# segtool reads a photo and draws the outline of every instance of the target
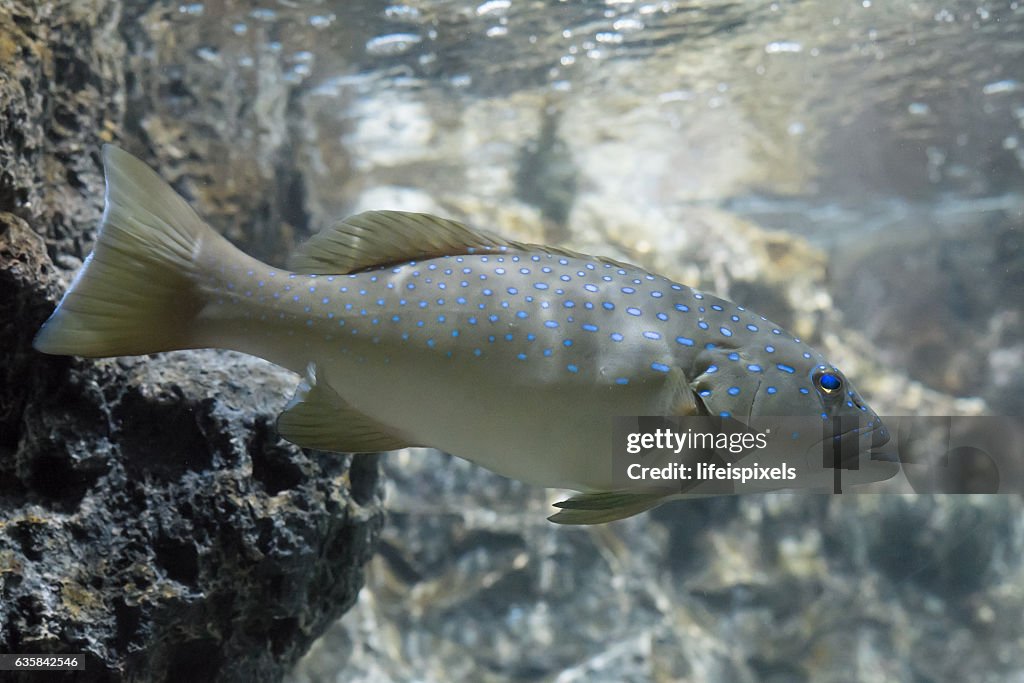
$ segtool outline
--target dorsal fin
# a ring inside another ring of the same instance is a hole
[[[619,266],[634,267],[611,259],[582,254],[566,249],[507,240],[487,231],[475,229],[456,221],[422,213],[383,210],[364,212],[348,218],[320,232],[298,247],[289,260],[288,266],[291,271],[306,274],[345,274],[413,261],[421,261],[448,255],[462,255],[495,252],[515,251],[553,254]]]
[[[427,214],[398,211],[383,210],[364,212],[348,218],[322,231],[297,248],[289,260],[288,268],[296,272],[310,274],[343,274],[415,260],[419,261],[446,255],[465,254],[504,250],[518,245],[490,233],[472,229],[461,223]]]

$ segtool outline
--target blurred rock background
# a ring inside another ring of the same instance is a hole
[[[34,185],[5,201],[44,203],[63,193],[87,197],[86,206],[31,226],[46,237],[75,245],[59,264],[65,278],[84,254],[99,206],[97,146],[115,138],[158,168],[217,229],[254,255],[280,265],[294,245],[339,217],[371,207],[434,211],[508,234],[625,259],[748,305],[812,342],[852,376],[880,414],[1020,414],[1024,406],[1024,320],[1024,7],[1018,2],[565,2],[420,0],[405,2],[97,2],[78,11],[105,30],[115,84],[77,104],[93,122],[73,149],[53,156],[77,170],[45,191]],[[1017,497],[764,495],[669,505],[638,518],[595,529],[557,529],[543,520],[561,494],[527,488],[436,452],[407,451],[382,458],[389,518],[358,602],[291,673],[290,681],[1006,680],[1022,676],[1021,503]],[[51,3],[13,24],[66,27],[71,4]]]

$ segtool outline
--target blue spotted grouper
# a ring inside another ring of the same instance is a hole
[[[45,353],[101,357],[209,347],[232,349],[266,359],[305,377],[278,421],[280,435],[302,447],[343,452],[377,452],[425,445],[459,456],[500,474],[538,485],[579,491],[552,520],[565,523],[597,523],[636,514],[674,496],[617,489],[610,456],[613,417],[654,415],[769,416],[867,417],[856,436],[867,447],[886,441],[885,429],[849,381],[819,353],[752,311],[631,265],[551,247],[516,242],[431,215],[377,210],[353,216],[318,234],[296,250],[286,271],[247,256],[206,225],[179,195],[140,160],[109,144],[104,149],[106,203],[94,250],[34,342]]]

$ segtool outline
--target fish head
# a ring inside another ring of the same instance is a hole
[[[801,440],[806,448],[820,447],[825,439],[839,439],[848,452],[862,452],[879,448],[889,441],[889,431],[863,398],[851,380],[820,353],[794,337],[771,344],[754,344],[744,347],[718,346],[706,349],[698,358],[697,376],[692,385],[707,414],[733,418],[749,423],[753,421],[763,425],[779,424],[780,431],[795,431],[782,426],[794,420],[812,427],[798,430],[805,435]]]

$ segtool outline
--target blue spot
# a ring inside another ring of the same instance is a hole
[[[660,372],[666,373],[670,371],[669,366],[658,362],[653,362],[650,367],[654,370]]]
[[[727,355],[728,359],[734,361],[738,361],[740,357],[738,353],[736,352],[732,352]]]
[[[562,274],[559,279],[565,282],[569,282],[571,280],[571,276]]]
[[[517,318],[524,319],[528,317],[528,313],[525,311],[519,311],[515,314]]]
[[[761,366],[756,364],[748,364],[747,369],[751,372],[761,373],[763,370]]]
[[[699,390],[698,394],[702,397],[706,398],[712,395],[712,391],[707,389]]]
[[[576,365],[572,364],[568,364],[567,367],[568,371],[572,373],[576,373],[578,372],[578,368]]]
[[[642,315],[642,311],[640,309],[633,307],[628,307],[626,310],[627,313],[634,316],[638,316]]]
[[[563,345],[567,347],[571,347],[574,343],[572,339],[567,339],[563,341]]]
[[[391,319],[394,322],[398,322],[400,321],[400,317],[397,315],[393,315]]]
[[[435,348],[435,339],[431,338],[427,340],[427,346],[431,348]]]
[[[531,271],[527,268],[523,267],[524,268],[520,268],[520,273],[525,275],[530,274]]]
[[[519,360],[526,360],[527,358],[526,354],[524,353],[520,353],[516,355]]]
[[[421,328],[425,326],[425,322],[421,320],[419,321],[417,321],[416,326]]]
[[[598,327],[596,325],[590,324],[584,324],[583,323],[582,328],[583,329],[590,332],[594,332],[598,331]]]
[[[731,413],[728,411],[722,411],[719,413],[720,417],[727,418],[731,417]]]
[[[490,288],[485,288],[482,292],[484,296],[490,296],[494,293],[493,292]]]
[[[504,335],[505,340],[510,342],[513,341],[513,334],[511,333],[507,333],[509,334]]]
[[[698,327],[704,330],[710,329],[708,323],[703,320],[698,322]]]
[[[803,355],[804,358],[809,359],[811,358],[811,354],[808,352],[804,352]]]
[[[661,298],[663,295],[663,293],[659,291],[653,291],[649,294],[654,298]]]
[[[488,341],[491,343],[495,342],[496,338],[494,335],[489,335],[488,337]]]
[[[605,301],[607,302],[603,302],[602,306],[607,310],[614,310],[615,308],[614,304],[611,302]]]
[[[774,353],[775,349],[775,347],[771,345],[767,345],[766,347],[765,345],[765,351],[768,353]]]
[[[545,283],[542,283],[538,282],[533,285],[535,289],[540,290],[546,290],[550,287]]]
[[[458,337],[460,333],[461,332],[457,329],[453,329],[451,335],[453,337]]]
[[[584,289],[591,292],[597,292],[600,290],[599,289],[596,285],[589,283],[584,285]]]
[[[471,325],[476,325],[477,323],[477,319],[475,316],[471,316],[470,318],[469,316],[468,323]]]
[[[527,341],[533,342],[537,337],[532,333],[529,333],[526,335]]]
[[[769,395],[773,395],[777,393],[777,389],[773,386],[769,386],[768,388],[767,386],[767,392]]]
[[[712,364],[706,369],[704,374],[712,374],[718,371],[718,369],[717,365]]]
[[[621,385],[625,385],[629,383],[629,379],[625,377],[620,377],[615,380],[617,384]]]
[[[575,304],[572,300],[566,300],[562,305],[566,308],[572,308],[576,305]]]
[[[552,269],[550,267],[546,266],[542,268],[542,272],[547,273],[551,273],[552,271]]]
[[[687,312],[690,310],[688,306],[683,304],[678,304],[678,303],[674,306],[676,310],[683,312]]]
[[[732,314],[731,319],[734,322],[739,322],[740,320],[739,316],[733,315]]]
[[[695,299],[699,300],[703,300],[704,298],[703,294],[694,291],[693,295]]]
[[[728,394],[734,396],[738,395],[740,392],[740,388],[735,386],[731,386],[727,391]]]
[[[459,297],[455,300],[458,304],[463,305],[467,303],[467,300],[463,297]]]
[[[558,328],[559,326],[558,322],[553,320],[548,320],[544,323],[546,327],[553,328]]]
[[[694,340],[690,338],[680,336],[676,338],[676,342],[682,345],[687,346],[694,346]]]
[[[635,293],[635,289],[631,287],[622,287],[621,290],[622,292],[627,294],[631,294]]]
[[[657,340],[661,339],[661,334],[657,332],[653,331],[644,331],[643,334],[644,337],[651,340]]]
[[[506,290],[510,295],[514,295],[518,294],[518,290],[514,287],[510,287]]]
[[[498,322],[499,318],[496,314],[492,314],[488,316],[488,320],[493,323],[494,323]]]
[[[682,286],[674,283],[670,285],[672,290],[678,291],[680,291],[684,288]]]
[[[437,320],[438,323],[442,323],[442,324],[446,322],[446,316],[442,314],[443,315],[438,315]]]
[[[779,335],[781,335],[781,330],[777,329],[772,329],[772,334]]]
[[[552,350],[553,349],[548,348],[544,349],[543,354],[546,357],[550,357],[552,354]]]
[[[482,352],[480,348],[475,348],[473,351],[474,356],[478,357],[482,355]]]
[[[408,290],[414,290],[415,288],[415,284],[411,283],[408,283],[406,287],[407,287]]]
[[[786,364],[778,363],[776,366],[778,369],[789,374],[793,374],[795,372],[794,368]]]
[[[616,342],[621,342],[624,338],[622,334],[615,332],[617,333],[611,333],[610,336],[611,339]]]
[[[568,260],[564,258],[560,258],[558,262],[559,264],[564,266],[569,264]]]
[[[714,304],[710,307],[714,310],[718,311],[722,311],[723,310],[722,306],[715,304]]]
[[[799,393],[806,395],[809,394],[809,390],[806,388],[802,387],[799,389]]]
[[[722,334],[727,337],[731,337],[733,335],[732,331],[728,328],[724,326],[723,325],[720,329],[721,334]]]
[[[746,327],[749,331],[755,332],[759,331],[759,329],[756,325],[752,324],[747,324]]]
[[[656,314],[657,318],[662,321],[667,321],[669,318],[669,316],[663,312],[660,312]]]
[[[259,280],[257,286],[260,287],[264,287],[265,283],[263,280]]]
[[[422,301],[418,302],[418,307],[422,309],[423,308],[427,308],[428,306],[428,302],[424,300],[420,300]]]
[[[594,306],[592,302],[586,301],[588,302],[584,302],[584,308],[588,310],[593,310]]]

